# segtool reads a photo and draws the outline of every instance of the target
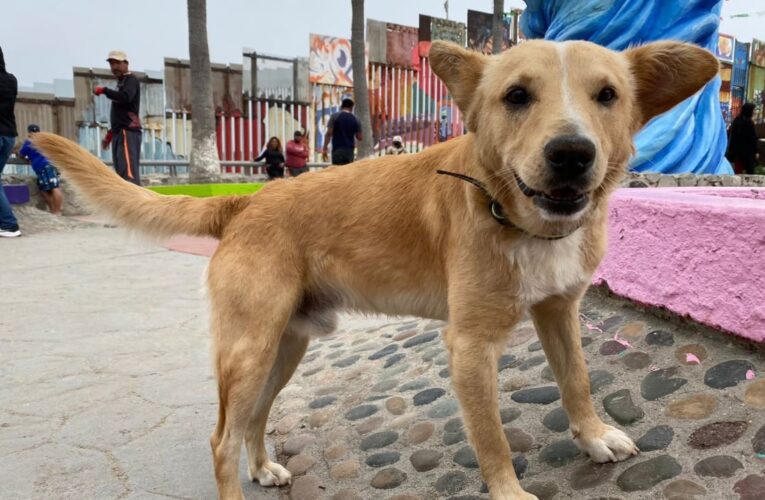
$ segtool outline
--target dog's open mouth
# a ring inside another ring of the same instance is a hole
[[[525,196],[531,198],[536,206],[556,215],[571,215],[580,211],[585,208],[589,201],[589,194],[570,187],[563,187],[554,189],[548,192],[544,192],[532,189],[526,184],[522,180],[516,173],[515,179],[518,186]]]

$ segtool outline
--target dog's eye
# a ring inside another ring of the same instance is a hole
[[[597,97],[597,101],[603,104],[607,104],[615,100],[617,96],[615,90],[611,87],[604,87],[599,93]]]
[[[528,104],[531,100],[531,96],[526,89],[518,87],[514,87],[509,90],[505,96],[505,101],[509,104],[516,106],[520,106]]]

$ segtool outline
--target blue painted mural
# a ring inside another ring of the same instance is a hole
[[[686,0],[679,2],[658,0],[526,0],[527,8],[521,18],[521,28],[526,37],[560,41],[567,40],[588,40],[615,50],[622,50],[632,45],[665,39],[681,40],[695,43],[712,51],[716,49],[722,0]],[[721,82],[718,76],[700,92],[669,111],[655,118],[635,138],[637,153],[630,163],[631,170],[639,172],[731,174],[733,169],[724,157],[727,141],[725,124],[720,109],[719,95]]]

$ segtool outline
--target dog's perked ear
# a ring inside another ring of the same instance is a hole
[[[456,102],[461,112],[465,115],[467,128],[471,131],[475,130],[474,118],[472,118],[471,108],[478,84],[481,78],[488,57],[474,51],[469,51],[451,42],[439,41],[433,41],[429,53],[429,58],[431,67],[437,76],[445,83]]]
[[[635,83],[636,91],[636,106],[639,114],[636,118],[636,128],[641,127],[652,118],[670,109],[697,92],[719,73],[719,64],[713,53],[693,44],[669,41],[662,41],[648,44],[625,51]]]

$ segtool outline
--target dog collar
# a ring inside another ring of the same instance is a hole
[[[507,217],[503,207],[500,202],[493,198],[493,197],[484,184],[478,180],[463,174],[451,172],[443,170],[437,170],[436,173],[438,174],[451,176],[470,183],[476,187],[485,195],[488,200],[487,208],[492,218],[501,225],[511,228],[534,238],[551,241],[563,239],[569,236],[580,228],[563,235],[547,236],[533,234],[514,223]]]

